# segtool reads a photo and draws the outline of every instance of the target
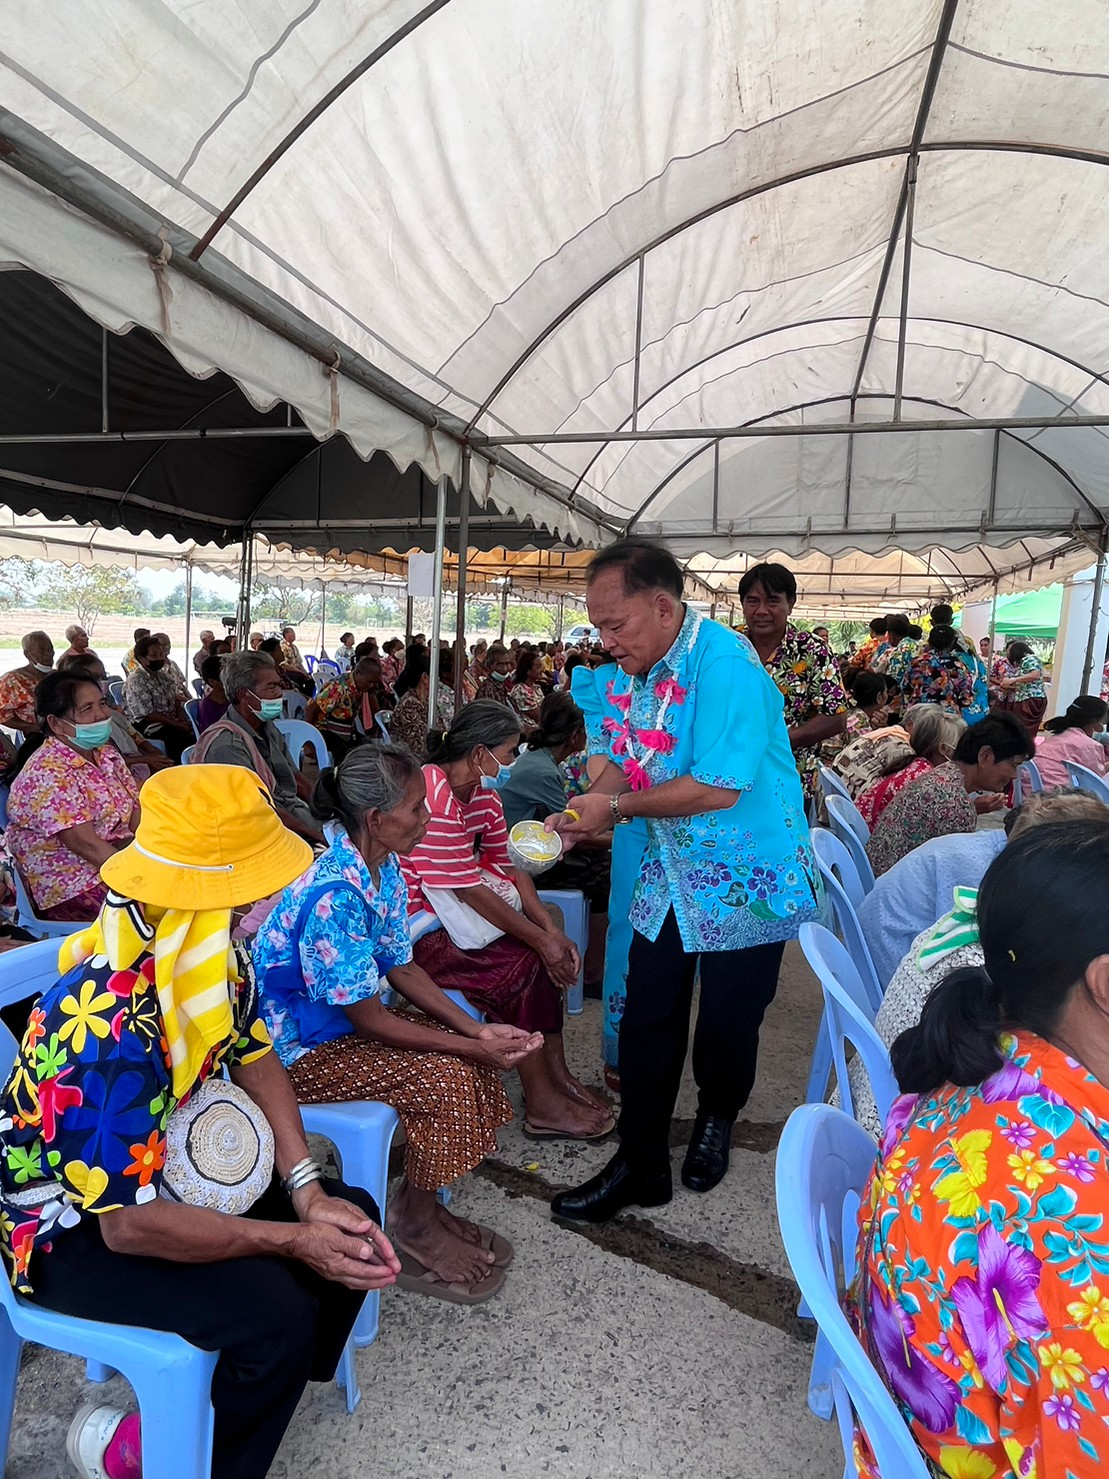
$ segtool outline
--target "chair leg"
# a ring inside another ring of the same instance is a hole
[[[16,1334],[6,1316],[0,1313],[0,1473],[6,1473],[6,1462],[15,1403],[23,1342]]]
[[[113,1377],[116,1373],[114,1368],[90,1358],[86,1362],[86,1379],[91,1383],[104,1383]]]
[[[354,1335],[347,1342],[336,1373],[337,1385],[345,1391],[347,1413],[352,1413],[361,1401],[361,1392],[357,1376],[354,1354],[356,1341]]]
[[[210,1479],[213,1430],[213,1412],[211,1404],[211,1380],[216,1360],[215,1354],[197,1352],[194,1357],[155,1371],[131,1371],[123,1373],[131,1383],[138,1399],[141,1418],[143,1479]]]

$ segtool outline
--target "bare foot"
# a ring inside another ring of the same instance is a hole
[[[611,1113],[611,1105],[597,1092],[589,1089],[567,1071],[564,1075],[559,1075],[556,1080],[557,1087],[564,1097],[584,1106],[602,1110],[607,1115]]]
[[[474,1245],[480,1245],[482,1234],[477,1225],[468,1220],[450,1212],[448,1208],[437,1202],[436,1207],[436,1214],[445,1229],[454,1236]]]
[[[584,1104],[569,1098],[560,1098],[549,1102],[545,1101],[540,1105],[527,1105],[527,1123],[532,1129],[553,1131],[576,1138],[591,1138],[603,1134],[607,1128],[612,1128],[613,1118],[608,1106],[599,1107],[592,1103]]]
[[[430,1226],[417,1232],[405,1230],[395,1225],[390,1228],[390,1234],[397,1246],[431,1270],[443,1281],[470,1284],[478,1282],[489,1273],[494,1256],[491,1251],[475,1245],[445,1228],[439,1218],[435,1217]]]

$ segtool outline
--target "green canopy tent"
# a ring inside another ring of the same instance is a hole
[[[995,630],[999,635],[1051,641],[1056,638],[1060,622],[1063,588],[1061,584],[1055,584],[1036,591],[1001,597],[997,603]],[[961,612],[956,617],[956,625],[960,624]]]

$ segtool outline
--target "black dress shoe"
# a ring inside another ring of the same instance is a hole
[[[631,1169],[619,1152],[602,1171],[581,1186],[558,1194],[551,1202],[552,1216],[595,1224],[605,1222],[629,1204],[650,1207],[666,1204],[672,1199],[672,1181],[669,1171],[646,1176]]]
[[[698,1113],[681,1173],[682,1182],[689,1189],[701,1194],[710,1191],[718,1185],[728,1171],[732,1122],[724,1118]]]

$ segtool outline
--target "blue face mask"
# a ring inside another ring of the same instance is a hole
[[[111,720],[107,719],[93,724],[75,724],[74,742],[80,749],[89,751],[102,747],[110,739],[112,727]]]
[[[261,721],[272,721],[282,717],[283,711],[283,698],[267,699],[261,699],[251,691],[253,695],[257,700],[259,705],[258,714]]]
[[[487,790],[498,791],[508,784],[512,774],[513,765],[500,763],[497,774],[491,776],[483,773],[481,777],[481,788]]]

